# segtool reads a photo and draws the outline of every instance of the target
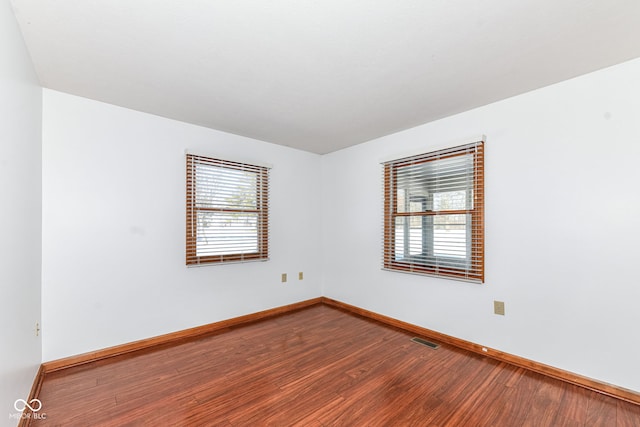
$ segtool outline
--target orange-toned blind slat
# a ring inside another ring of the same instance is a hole
[[[383,250],[382,259],[383,269],[442,277],[482,283],[484,279],[484,141],[468,144],[390,161],[383,163]]]
[[[203,264],[267,260],[269,255],[268,233],[269,227],[269,169],[265,167],[195,155],[187,154],[186,161],[186,264],[191,266]]]

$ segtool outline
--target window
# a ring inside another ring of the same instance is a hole
[[[214,263],[237,262],[268,259],[268,169],[269,168],[187,154],[186,239],[186,265]]]
[[[484,145],[481,141],[465,145],[383,163],[384,185],[383,268],[393,270],[454,278],[482,283],[484,278]]]

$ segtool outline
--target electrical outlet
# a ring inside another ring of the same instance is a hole
[[[494,301],[494,313],[498,315],[505,315],[505,306],[504,302],[500,301]]]
[[[303,280],[304,277],[303,272],[299,272],[298,275],[298,280]]]
[[[284,273],[281,275],[281,279],[282,283],[288,282],[287,281],[287,275],[288,274]]]
[[[39,336],[40,330],[41,330],[40,327],[39,322],[36,322],[35,329],[35,335],[38,336]]]

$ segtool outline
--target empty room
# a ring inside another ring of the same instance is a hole
[[[0,0],[0,426],[640,426],[640,279],[640,3],[636,0],[270,1]]]

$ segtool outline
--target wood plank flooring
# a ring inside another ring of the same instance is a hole
[[[39,396],[46,419],[31,421],[32,426],[432,426],[607,426],[640,427],[640,407],[475,354],[445,345],[436,350],[411,342],[411,334],[323,305],[315,306],[255,323],[234,328],[182,344],[126,355],[46,374]]]

